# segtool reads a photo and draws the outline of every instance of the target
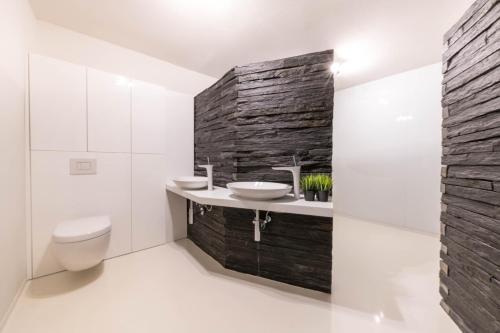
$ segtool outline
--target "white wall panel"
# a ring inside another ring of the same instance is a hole
[[[103,153],[78,153],[33,151],[31,160],[32,166],[32,209],[33,257],[34,275],[39,276],[55,272],[62,269],[55,260],[51,252],[51,235],[56,225],[63,220],[98,215],[110,215],[112,224],[111,243],[106,257],[111,257],[123,254],[131,251],[131,215],[130,211],[131,193],[131,154]],[[69,175],[70,158],[97,158],[97,175]]]
[[[135,251],[147,248],[186,237],[187,231],[186,220],[176,218],[172,215],[179,211],[186,211],[185,199],[168,196],[165,187],[167,180],[173,178],[176,173],[181,174],[187,174],[174,171],[179,168],[164,155],[150,154],[132,154],[132,250]],[[176,223],[173,221],[180,221],[183,223]]]
[[[172,212],[176,210],[171,207],[184,207],[185,203],[173,197],[167,198],[165,187],[166,181],[176,176],[193,174],[193,141],[194,137],[193,128],[193,100],[192,96],[185,95],[167,91],[160,87],[144,83],[136,83],[132,89],[132,133],[133,151],[132,164],[132,242],[134,251],[161,244],[167,241],[172,241],[186,236],[186,224],[173,225]]]
[[[361,218],[429,232],[437,233],[439,229],[441,126],[441,64],[436,64],[336,92],[335,101],[333,138],[334,196],[334,208],[336,212]]]
[[[87,151],[87,125],[86,102],[86,73],[85,67],[72,64],[38,55],[30,55],[30,115],[31,137],[31,149],[40,150]]]
[[[171,225],[172,221],[167,219],[167,202],[165,186],[168,177],[167,160],[164,155],[142,154],[134,154],[132,157],[132,249],[135,251],[165,243],[167,238],[167,225]],[[168,228],[169,233],[168,240],[173,240],[171,228]]]
[[[131,98],[130,91],[131,81],[123,77],[95,70],[89,68],[87,72],[88,106],[88,147],[89,151],[98,152],[130,152],[131,146],[131,115],[130,106]]]
[[[167,91],[167,117],[166,146],[167,151],[166,155],[169,162],[169,177],[185,175],[193,175],[194,171],[193,167],[194,161],[194,100],[192,96]]]
[[[166,195],[165,186],[167,179],[180,175],[193,175],[193,97],[169,91],[149,83],[131,81],[119,76],[88,68],[84,70],[84,98],[87,102],[84,112],[83,141],[82,152],[52,151],[32,151],[32,235],[33,271],[35,277],[62,270],[51,253],[51,235],[56,225],[63,220],[95,215],[110,215],[113,223],[111,243],[107,258],[154,246],[187,236],[185,219],[173,216],[177,211],[186,212],[185,199]],[[97,175],[69,175],[70,158],[97,158]],[[46,92],[42,89],[44,78],[40,78],[39,84],[30,88],[45,99]],[[48,137],[52,134],[47,129],[42,137]],[[60,63],[56,60],[48,60],[54,62],[54,68]],[[182,221],[177,225],[172,224],[173,220]],[[56,120],[60,117],[54,114]]]
[[[134,82],[132,89],[132,152],[137,153],[150,153],[163,154],[167,153],[167,139],[166,135],[167,131],[167,94],[165,88],[155,85],[143,82]],[[169,129],[174,131],[174,128]]]

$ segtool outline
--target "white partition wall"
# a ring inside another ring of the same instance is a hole
[[[111,242],[107,258],[162,244],[186,236],[185,226],[174,226],[169,206],[184,204],[166,196],[165,186],[167,179],[179,175],[191,175],[193,171],[193,97],[167,91],[163,87],[143,82],[133,81],[123,77],[45,57],[32,55],[30,59],[31,176],[32,200],[32,247],[33,275],[37,277],[62,270],[51,253],[51,235],[56,225],[63,220],[99,215],[109,215],[112,223]],[[96,159],[96,174],[70,175],[70,159]]]
[[[436,64],[385,78],[336,92],[335,99],[335,114],[333,134],[334,208],[336,212],[365,219],[438,234],[439,226],[440,201],[441,113],[441,64]]]

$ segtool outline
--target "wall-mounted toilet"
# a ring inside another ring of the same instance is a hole
[[[53,232],[52,239],[55,256],[60,264],[66,269],[70,271],[78,271],[87,269],[97,265],[103,260],[109,246],[111,231],[111,223],[108,216],[91,217],[64,221],[57,225]]]

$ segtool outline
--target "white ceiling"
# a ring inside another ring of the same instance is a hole
[[[37,17],[79,32],[108,41],[217,78],[233,66],[290,56],[333,48],[336,52],[336,59],[343,62],[342,73],[336,83],[337,90],[343,88],[440,61],[442,49],[442,35],[464,12],[474,0],[30,0]]]

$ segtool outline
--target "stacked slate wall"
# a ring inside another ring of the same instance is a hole
[[[221,187],[232,181],[276,181],[292,184],[291,173],[271,170],[273,166],[293,165],[292,156],[296,156],[305,173],[319,172],[330,173],[332,156],[333,82],[330,66],[333,61],[333,50],[236,67],[231,70],[212,86],[195,97],[195,175],[205,175],[204,170],[199,168],[198,164],[205,164],[208,156],[214,165],[214,183]],[[271,213],[272,221],[261,234],[261,243],[253,242],[253,211],[241,209],[214,207],[213,211],[202,216],[197,208],[194,215],[194,224],[188,226],[188,235],[191,240],[225,267],[231,269],[325,292],[331,292],[332,240],[332,219],[301,215]]]
[[[480,0],[475,2],[460,20],[445,36],[445,49],[443,57],[443,147],[441,236],[442,246],[441,251],[440,292],[442,296],[442,306],[464,332],[500,332],[500,28],[500,2],[496,0]]]

